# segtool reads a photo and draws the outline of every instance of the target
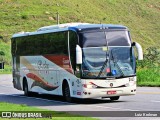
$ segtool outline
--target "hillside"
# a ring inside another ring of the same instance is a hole
[[[0,10],[1,8],[0,17],[0,51],[4,51],[6,55],[5,61],[9,64],[10,62],[10,39],[13,34],[22,31],[34,31],[40,27],[49,25],[56,24],[56,12],[59,12],[60,16],[60,23],[75,22],[103,23],[120,24],[127,26],[130,29],[132,40],[140,43],[145,49],[152,46],[160,47],[160,39],[159,41],[160,35],[160,0],[0,0]]]

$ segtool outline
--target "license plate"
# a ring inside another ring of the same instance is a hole
[[[116,91],[107,91],[108,96],[109,95],[116,94]]]

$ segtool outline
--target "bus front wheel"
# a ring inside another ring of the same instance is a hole
[[[23,87],[24,95],[26,96],[30,96],[31,94],[32,93],[28,91],[28,84],[26,79],[24,79],[23,83]]]
[[[116,97],[111,97],[110,100],[112,101],[117,100],[121,97],[117,96],[114,96]]]
[[[68,83],[66,83],[64,87],[63,94],[64,99],[68,102],[71,102],[72,100],[71,96],[70,95],[70,91]]]
[[[27,82],[26,81],[25,79],[23,86],[24,91],[24,95],[27,96],[29,95],[28,86]]]

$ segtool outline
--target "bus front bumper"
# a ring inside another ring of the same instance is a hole
[[[110,89],[106,88],[108,89],[103,88],[99,88],[91,89],[86,88],[81,91],[81,94],[80,94],[76,97],[81,98],[97,98],[101,97],[104,98],[108,98],[116,96],[120,96],[135,95],[136,93],[136,85],[131,87],[114,88],[108,88]]]

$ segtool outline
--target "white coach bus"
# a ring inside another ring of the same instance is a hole
[[[68,23],[66,24],[62,24],[50,26],[43,27],[34,32],[24,32],[18,33],[13,35],[11,39],[12,54],[13,70],[13,82],[14,88],[19,90],[23,90],[25,95],[29,95],[34,92],[38,93],[49,94],[64,96],[66,101],[71,101],[71,98],[109,98],[112,100],[118,100],[120,96],[131,95],[136,95],[136,63],[133,46],[137,48],[138,57],[139,61],[143,59],[143,55],[141,46],[137,43],[131,41],[130,34],[127,27],[121,25],[101,24],[75,23]]]

